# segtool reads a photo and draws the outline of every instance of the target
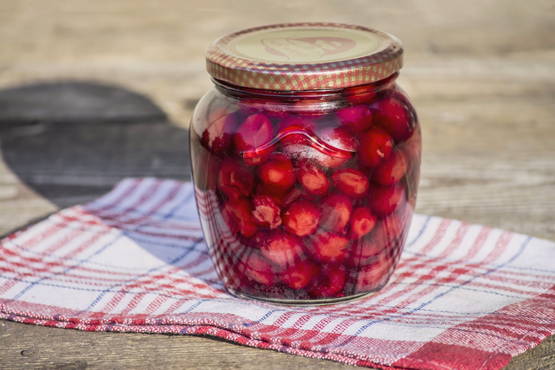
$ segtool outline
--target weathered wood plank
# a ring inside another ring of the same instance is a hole
[[[99,368],[121,369],[126,368],[158,369],[165,368],[196,369],[258,369],[262,366],[269,369],[346,369],[355,367],[322,360],[311,359],[270,351],[241,346],[212,338],[199,337],[135,334],[91,333],[72,330],[38,327],[4,321],[0,321],[0,369],[5,365],[10,368],[47,368],[70,369]],[[555,367],[555,337],[551,337],[525,354],[516,357],[506,369],[547,369]]]
[[[10,368],[47,368],[70,369],[100,368],[121,369],[130,368],[153,369],[258,369],[262,366],[266,369],[347,369],[356,367],[323,360],[318,360],[289,355],[273,351],[256,349],[209,338],[200,337],[134,334],[88,333],[72,330],[45,328],[0,321],[0,369],[5,365]]]

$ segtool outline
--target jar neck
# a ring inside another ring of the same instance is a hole
[[[244,87],[230,84],[221,80],[213,79],[216,89],[221,93],[231,98],[242,99],[248,98],[253,99],[278,100],[284,103],[291,101],[297,101],[301,99],[312,100],[326,100],[330,101],[347,99],[360,95],[376,93],[393,87],[399,74],[397,71],[396,73],[384,79],[372,83],[344,88],[321,90],[307,90],[291,91],[269,90]]]

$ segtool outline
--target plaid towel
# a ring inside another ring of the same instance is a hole
[[[555,243],[527,236],[436,217],[416,216],[400,264],[388,285],[377,294],[348,303],[311,307],[291,307],[238,299],[227,294],[217,278],[201,233],[191,184],[148,178],[124,180],[110,193],[89,204],[65,209],[30,227],[7,237],[0,243],[0,318],[26,323],[91,331],[105,331],[212,335],[245,345],[364,366],[439,369],[498,369],[507,364],[512,357],[536,345],[555,331]]]

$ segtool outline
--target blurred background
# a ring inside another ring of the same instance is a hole
[[[418,207],[420,212],[484,223],[555,239],[555,222],[551,222],[555,204],[555,146],[552,141],[555,134],[555,2],[542,0],[521,2],[497,0],[475,1],[314,1],[265,1],[227,0],[152,1],[140,0],[111,1],[0,0],[0,115],[3,159],[0,182],[0,225],[4,232],[48,211],[93,198],[124,176],[153,176],[188,178],[186,130],[194,104],[212,84],[204,68],[204,53],[208,44],[219,36],[243,28],[264,24],[295,21],[338,21],[369,26],[395,34],[404,42],[406,59],[399,83],[410,95],[418,111],[424,134],[424,161]]]

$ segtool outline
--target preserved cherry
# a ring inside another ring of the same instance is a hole
[[[254,64],[253,73],[260,73],[257,78],[239,78],[240,73],[221,74],[222,68],[239,68],[222,64],[220,54],[227,55],[226,48],[217,44],[216,51],[209,52],[208,63],[216,88],[201,101],[195,110],[191,130],[191,153],[197,203],[204,233],[219,275],[232,294],[282,302],[330,302],[351,298],[380,289],[388,280],[399,258],[412,217],[419,174],[421,145],[420,132],[416,115],[406,96],[395,84],[398,69],[381,69],[365,81],[355,83],[348,79],[311,79],[307,86],[287,80],[289,75],[310,76],[307,72],[293,70],[271,80],[266,79],[264,63]],[[302,25],[298,27],[365,31],[382,38],[397,47],[396,41],[376,31],[345,25]],[[279,64],[281,56],[295,49],[275,49],[280,43],[264,46],[267,57]],[[315,48],[326,45],[333,51],[336,44],[323,37]],[[398,48],[392,48],[384,60],[399,57]],[[313,73],[343,73],[330,67]],[[273,26],[278,30],[292,25]],[[254,35],[264,28],[250,30]],[[371,58],[366,63],[380,63]]]

